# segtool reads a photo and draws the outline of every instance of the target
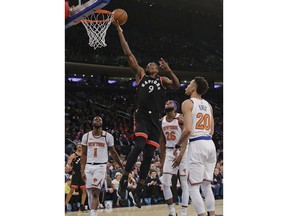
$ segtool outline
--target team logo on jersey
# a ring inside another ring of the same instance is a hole
[[[96,178],[93,178],[93,179],[94,184],[97,180]]]
[[[147,80],[143,82],[141,86],[144,87],[149,84],[154,84],[154,85],[150,85],[149,88],[149,93],[154,90],[154,86],[155,84],[158,91],[159,90],[161,89],[160,85],[161,85],[159,81],[160,80]]]

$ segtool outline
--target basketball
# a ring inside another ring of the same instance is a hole
[[[119,25],[121,26],[125,24],[128,18],[128,15],[125,10],[118,8],[119,9],[115,9],[112,13],[114,21],[112,22],[117,21],[118,21]]]

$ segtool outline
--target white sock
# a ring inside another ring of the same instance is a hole
[[[169,213],[170,214],[174,215],[176,212],[174,206],[174,204],[170,205],[168,205]]]
[[[91,209],[90,212],[90,216],[97,216],[97,210],[93,209]]]
[[[181,212],[181,216],[186,216],[187,214],[187,207],[186,206],[184,207],[182,206]]]

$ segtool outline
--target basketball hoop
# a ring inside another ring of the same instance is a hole
[[[110,11],[104,10],[98,10],[81,20],[82,24],[85,26],[87,33],[89,37],[89,45],[95,49],[105,47],[108,45],[105,42],[105,38],[107,30],[111,23],[113,19],[112,13]]]

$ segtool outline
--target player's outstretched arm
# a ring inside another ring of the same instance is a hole
[[[138,63],[135,57],[131,51],[126,40],[124,36],[123,31],[119,24],[117,23],[116,22],[116,27],[118,32],[119,40],[120,38],[120,43],[124,53],[125,54],[130,67],[133,73],[136,77],[136,79],[138,78],[140,79],[145,73],[144,69],[138,65]]]
[[[169,78],[165,77],[163,77],[163,84],[164,84],[166,88],[178,89],[180,88],[180,84],[179,80],[172,70],[169,66],[167,62],[162,58],[160,58],[159,65],[160,69],[164,70],[169,73],[168,74]]]

